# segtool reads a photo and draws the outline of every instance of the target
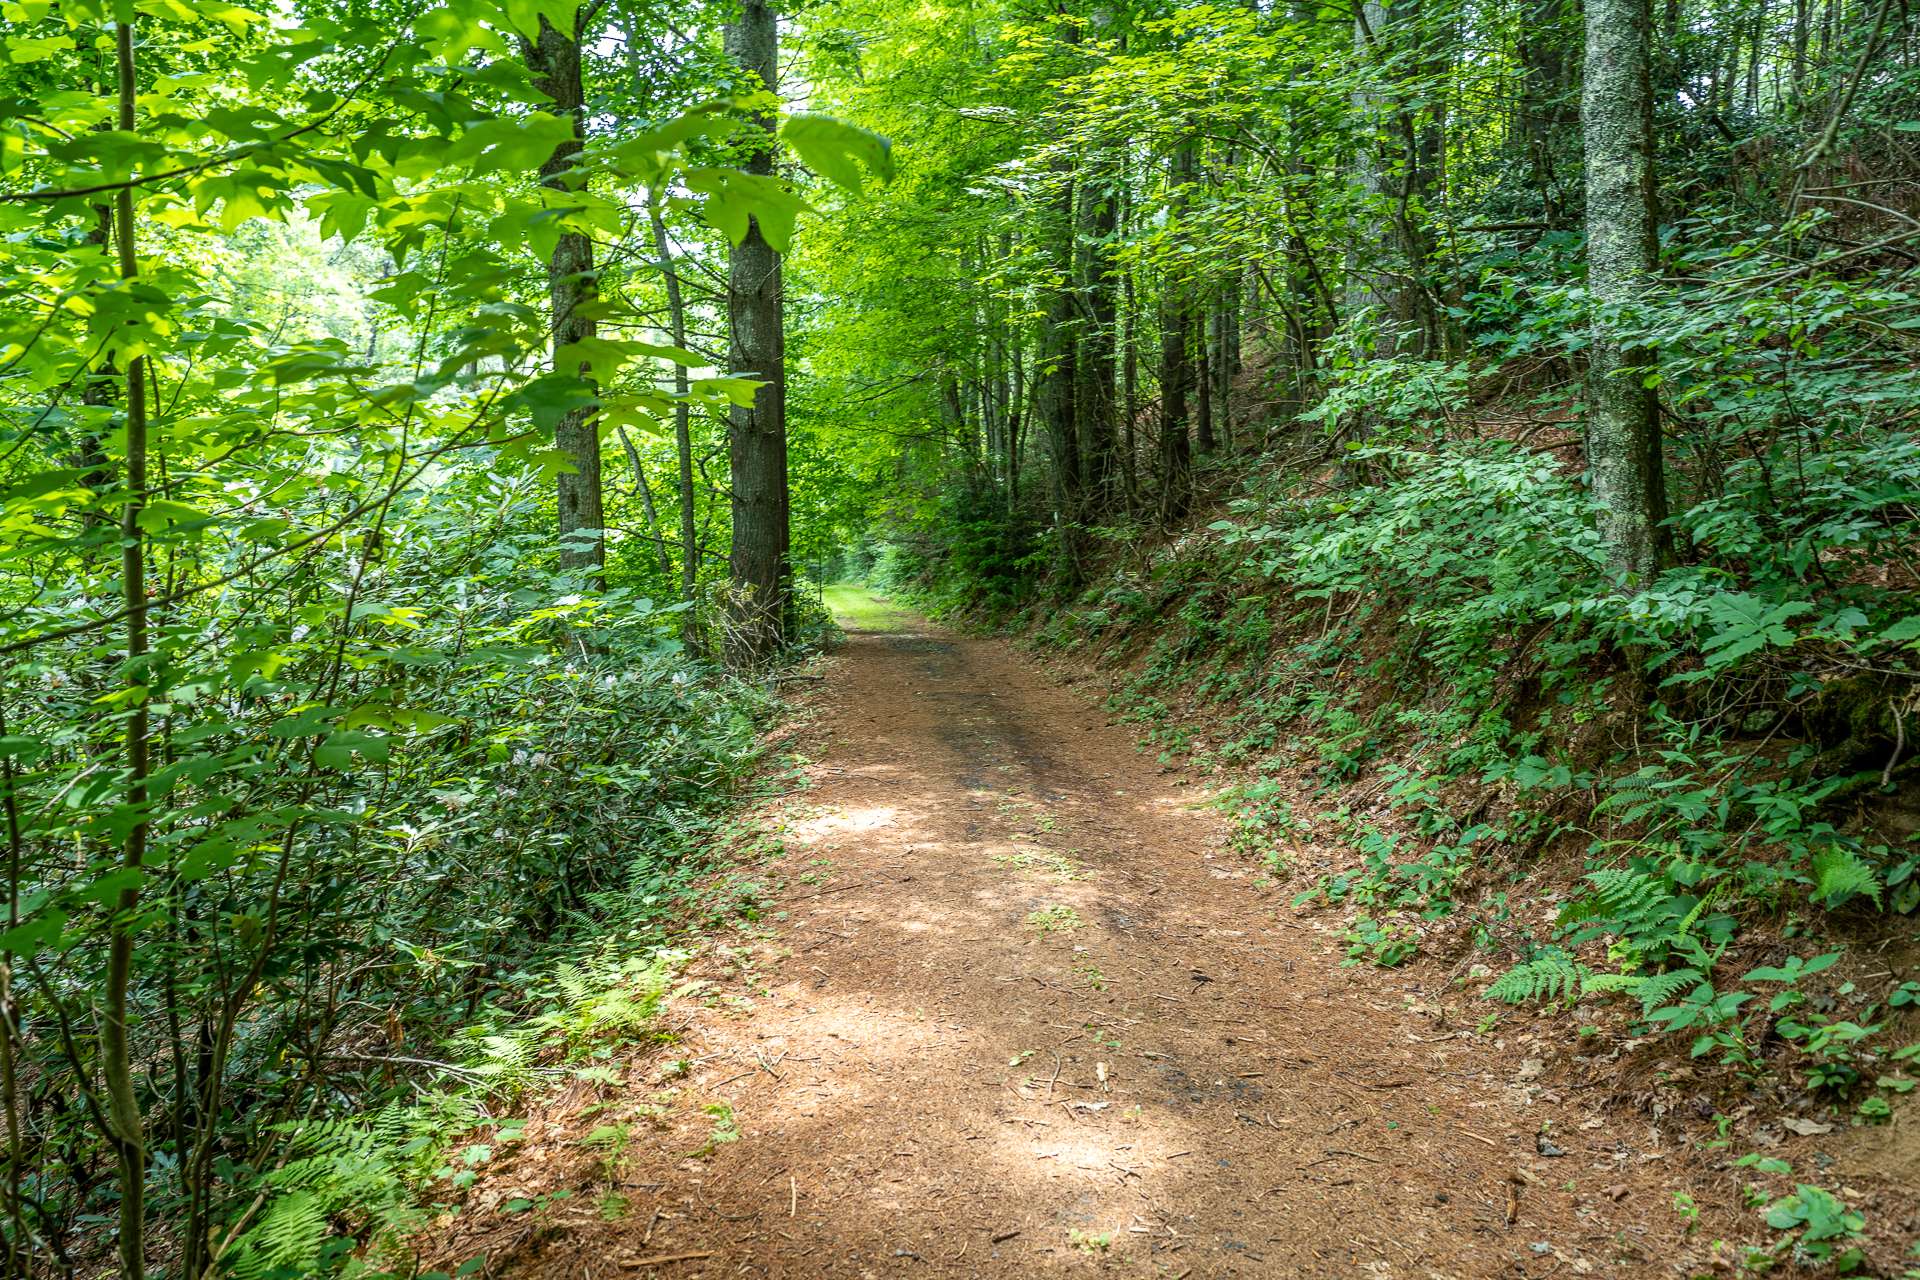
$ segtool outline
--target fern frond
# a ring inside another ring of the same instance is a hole
[[[1595,886],[1593,895],[1606,910],[1616,915],[1630,916],[1647,914],[1659,901],[1671,896],[1664,877],[1633,869],[1614,868],[1589,873],[1585,878]]]
[[[1877,869],[1851,851],[1837,847],[1830,847],[1812,856],[1812,866],[1815,882],[1812,898],[1828,907],[1835,907],[1856,896],[1867,896],[1878,906],[1882,905],[1880,876]]]
[[[303,1269],[315,1259],[326,1239],[328,1218],[325,1204],[320,1197],[310,1192],[301,1191],[275,1198],[268,1206],[257,1226],[247,1233],[243,1247],[233,1262],[231,1273],[245,1280]]]
[[[1542,953],[1510,970],[1493,983],[1486,992],[1487,998],[1511,1004],[1563,998],[1576,999],[1589,972],[1566,952],[1557,949]]]
[[[1617,993],[1632,995],[1641,1002],[1643,1016],[1650,1014],[1654,1009],[1669,1003],[1682,992],[1698,985],[1704,976],[1695,969],[1680,969],[1665,973],[1646,975],[1613,973],[1609,974],[1590,974],[1583,983],[1583,991],[1590,994]]]

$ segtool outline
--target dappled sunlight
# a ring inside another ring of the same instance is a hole
[[[894,825],[901,812],[894,806],[873,806],[854,809],[836,810],[794,823],[789,829],[788,838],[803,843],[817,842],[829,837],[874,831]]]
[[[1206,1141],[1193,1117],[1133,1094],[1148,1078],[1122,1083],[1119,1066],[1022,1044],[1022,1031],[1062,1037],[1049,1027],[1022,1027],[997,998],[926,1012],[867,995],[807,992],[804,1006],[786,1008],[779,1033],[740,1046],[742,1060],[778,1062],[781,1078],[760,1072],[737,1080],[730,1055],[719,1054],[709,1070],[726,1082],[714,1091],[743,1115],[746,1139],[717,1165],[727,1186],[755,1184],[757,1143],[793,1153],[794,1211],[803,1216],[823,1198],[853,1196],[886,1209],[901,1240],[940,1231],[944,1202],[913,1193],[904,1173],[970,1189],[991,1214],[1027,1224],[1021,1250],[1145,1252],[1150,1240],[1166,1241],[1165,1215],[1177,1211],[1195,1164],[1181,1162]],[[962,1132],[943,1140],[930,1106],[960,1117]]]

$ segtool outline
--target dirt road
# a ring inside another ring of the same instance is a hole
[[[1252,884],[1257,869],[1218,847],[1225,825],[1179,773],[1164,771],[1080,693],[1054,682],[1006,643],[949,634],[907,617],[876,627],[870,618],[828,662],[800,741],[816,783],[786,811],[784,889],[757,933],[729,952],[676,1046],[638,1057],[623,1089],[577,1089],[530,1126],[520,1178],[545,1162],[581,1183],[572,1208],[492,1253],[491,1274],[519,1276],[1017,1277],[1050,1274],[1318,1277],[1644,1276],[1687,1274],[1706,1252],[1674,1208],[1666,1158],[1643,1129],[1623,1131],[1471,1032],[1483,1008],[1390,971],[1342,968],[1332,933]],[[614,1163],[577,1154],[591,1129],[659,1102],[666,1121],[637,1127]],[[616,1200],[593,1213],[595,1168],[610,1169]]]

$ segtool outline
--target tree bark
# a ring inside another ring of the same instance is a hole
[[[1190,283],[1171,270],[1162,283],[1160,386],[1161,405],[1160,422],[1161,520],[1168,525],[1185,516],[1191,507],[1191,455],[1187,403],[1193,384],[1192,344],[1194,321]],[[1175,224],[1185,215],[1188,189],[1196,164],[1194,141],[1188,139],[1179,143],[1170,163],[1171,186],[1170,213]]]
[[[595,407],[591,403],[568,410],[555,427],[555,446],[572,468],[557,478],[559,565],[563,571],[581,571],[596,589],[604,587],[605,550],[600,441]],[[570,171],[583,147],[585,106],[580,47],[587,10],[577,7],[565,33],[542,17],[537,40],[522,40],[523,56],[537,87],[553,101],[543,109],[570,122],[571,136],[558,145],[540,169],[541,184],[555,194],[550,206],[564,209],[567,196],[584,181]],[[562,371],[564,349],[596,335],[592,304],[598,299],[592,240],[584,232],[568,230],[559,236],[548,263],[552,350],[556,374]],[[599,393],[586,362],[573,365],[591,397]]]
[[[790,574],[782,265],[780,255],[767,243],[755,219],[742,242],[731,251],[729,267],[730,366],[735,371],[762,381],[751,407],[733,406],[729,424],[733,533],[730,569],[733,588],[731,657],[743,666],[763,662],[783,645]],[[725,28],[726,53],[770,91],[777,91],[777,18],[763,0],[744,0],[738,20]],[[748,173],[772,175],[774,118],[770,112],[755,122],[763,135],[743,167]]]
[[[1074,285],[1075,183],[1063,166],[1055,177],[1061,188],[1048,211],[1055,281],[1049,292],[1045,327],[1041,347],[1041,365],[1035,375],[1040,378],[1041,411],[1051,456],[1053,515],[1063,570],[1070,573],[1077,560],[1071,528],[1081,515],[1081,467],[1075,390],[1079,326]]]
[[[1082,182],[1079,194],[1079,277],[1081,334],[1077,351],[1076,410],[1087,510],[1098,517],[1114,507],[1117,485],[1115,410],[1116,324],[1116,294],[1111,247],[1117,223],[1116,194],[1108,185],[1111,167],[1103,163],[1094,182]]]
[[[1655,393],[1645,385],[1646,352],[1625,350],[1621,330],[1653,284],[1655,263],[1654,179],[1651,152],[1650,14],[1646,0],[1587,0],[1585,81],[1582,104],[1587,180],[1588,279],[1594,310],[1588,382],[1587,451],[1603,535],[1613,569],[1624,580],[1645,582],[1669,557],[1664,469]]]
[[[690,434],[690,405],[682,398],[675,406],[675,430],[681,561],[681,598],[690,603],[695,597],[698,568],[698,554],[692,448]],[[656,200],[649,207],[650,230],[663,277],[669,312],[669,334],[674,345],[685,349],[687,335],[686,314],[678,269],[675,265],[665,223]],[[688,369],[676,363],[674,375],[675,393],[684,398],[689,388]]]
[[[123,841],[122,867],[138,871],[144,864],[149,830],[145,814],[150,759],[148,697],[144,688],[153,678],[144,668],[149,653],[144,532],[140,519],[147,488],[147,358],[138,354],[127,358],[124,413],[126,498],[121,521],[122,579],[125,618],[126,682],[138,690],[124,729],[128,804],[138,816]],[[129,886],[118,893],[109,938],[100,1033],[101,1077],[106,1090],[109,1138],[117,1157],[119,1193],[118,1241],[123,1278],[141,1280],[145,1274],[144,1244],[146,1151],[143,1118],[138,1102],[131,1046],[129,991],[133,962],[138,886]],[[130,135],[135,132],[136,91],[132,26],[124,22],[116,24],[118,129]],[[116,196],[113,221],[120,276],[129,281],[138,275],[132,189],[123,186]]]

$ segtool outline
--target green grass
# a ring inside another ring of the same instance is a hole
[[[897,632],[905,629],[912,615],[877,596],[864,586],[853,584],[838,584],[824,587],[822,593],[824,603],[840,626],[848,631],[869,632]]]

